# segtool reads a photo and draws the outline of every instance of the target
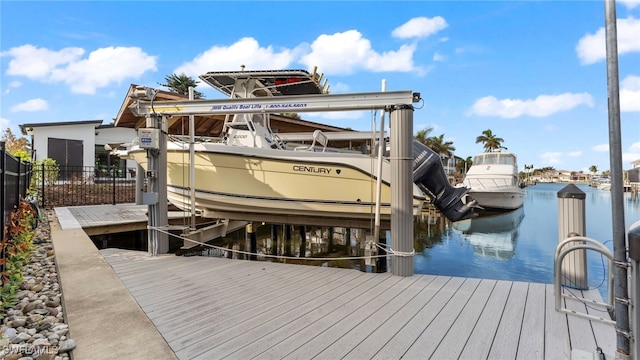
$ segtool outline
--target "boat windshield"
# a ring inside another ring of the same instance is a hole
[[[496,164],[505,165],[515,165],[515,158],[512,154],[496,153],[492,153],[488,154],[484,154],[476,156],[473,163],[475,165],[498,165]]]

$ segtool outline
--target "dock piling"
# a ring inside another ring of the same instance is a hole
[[[569,184],[562,189],[557,193],[558,201],[558,240],[561,242],[569,237],[576,236],[586,236],[585,211],[585,193],[573,184]],[[583,290],[588,290],[588,284],[586,260],[586,250],[576,250],[566,256],[561,268],[563,282],[561,285]],[[577,243],[581,244],[585,242],[569,242],[565,247],[569,247]]]

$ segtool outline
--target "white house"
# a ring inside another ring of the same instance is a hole
[[[123,177],[127,176],[126,168],[135,168],[136,164],[132,161],[125,161],[108,155],[109,151],[105,149],[105,145],[112,147],[118,147],[131,142],[136,136],[136,130],[129,128],[115,127],[111,125],[102,125],[102,120],[56,122],[24,124],[20,126],[22,134],[29,136],[36,160],[41,160],[47,158],[52,158],[61,166],[86,167],[94,167],[98,169],[116,168]]]

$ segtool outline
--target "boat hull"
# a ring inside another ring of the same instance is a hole
[[[517,209],[523,206],[525,197],[524,191],[517,187],[512,188],[500,188],[492,190],[482,190],[474,191],[473,189],[469,191],[468,196],[477,201],[479,206],[485,209],[492,210],[512,210]]]
[[[278,215],[293,217],[370,220],[375,217],[376,179],[372,175],[377,163],[367,155],[355,154],[323,153],[257,149],[223,145],[209,144],[199,147],[195,152],[195,209],[204,216],[221,217],[231,214],[237,219],[255,218],[255,214]],[[169,148],[167,152],[167,197],[172,204],[186,211],[191,210],[189,151],[183,148]],[[391,190],[389,184],[390,164],[384,161],[381,192],[380,219],[389,222],[391,214]],[[414,184],[413,215],[419,214],[426,198]],[[128,151],[128,157],[136,161],[146,170],[147,162],[145,149]]]

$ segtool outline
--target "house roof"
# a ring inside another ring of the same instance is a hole
[[[317,129],[327,132],[339,132],[350,131],[349,129],[302,120],[274,114],[271,114],[271,127],[273,131],[279,133],[302,132],[312,132]],[[129,108],[133,103],[132,94],[139,85],[131,84],[123,101],[119,112],[115,120],[115,127],[124,127],[137,129],[146,126],[146,121],[144,117],[136,117]],[[194,119],[195,135],[216,137],[221,135],[225,115],[195,115]],[[168,122],[168,133],[176,135],[185,135],[189,134],[189,123],[188,116],[172,116]],[[156,96],[156,100],[160,101],[175,100],[183,100],[188,99],[188,96],[163,90],[159,90]]]
[[[103,120],[81,120],[79,121],[71,121],[57,122],[35,123],[21,124],[19,126],[23,135],[27,135],[26,129],[30,128],[44,127],[61,126],[70,126],[83,125],[87,125],[91,124],[97,127],[101,124]]]

